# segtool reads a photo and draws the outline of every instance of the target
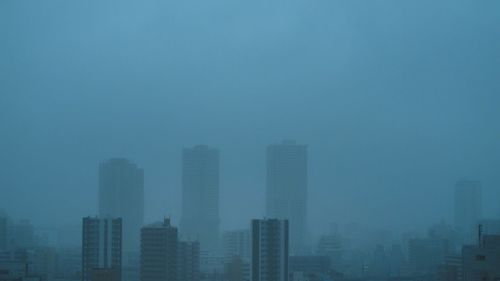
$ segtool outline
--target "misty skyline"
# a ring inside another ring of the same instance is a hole
[[[455,183],[464,178],[482,182],[484,217],[500,217],[500,94],[499,1],[262,1],[143,1],[119,1],[81,2],[53,1],[0,1],[0,185],[0,207],[15,219],[27,218],[40,225],[79,224],[81,217],[98,214],[98,164],[110,158],[127,158],[144,169],[145,222],[149,223],[170,215],[176,226],[181,218],[182,148],[205,144],[220,150],[220,213],[222,230],[248,227],[250,219],[263,217],[265,209],[265,147],[289,138],[308,146],[308,219],[312,233],[326,232],[331,222],[358,222],[374,229],[419,230],[442,219],[453,223],[453,192]]]

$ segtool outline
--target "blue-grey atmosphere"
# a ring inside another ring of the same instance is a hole
[[[346,280],[390,276],[379,258],[399,244],[406,256],[408,245],[427,245],[406,241],[415,237],[425,240],[432,225],[455,230],[453,253],[443,254],[440,264],[477,239],[477,226],[484,220],[500,230],[500,1],[446,0],[144,0],[0,0],[0,217],[7,217],[5,231],[30,224],[39,242],[58,248],[81,248],[104,217],[110,230],[123,245],[112,260],[123,254],[121,268],[126,268],[125,253],[146,253],[157,245],[147,239],[162,230],[166,237],[190,237],[178,245],[178,252],[198,249],[213,256],[224,256],[224,247],[244,229],[250,230],[249,245],[257,245],[272,228],[291,244],[276,256],[289,259],[290,269],[268,268],[264,261],[249,258],[250,277],[239,279],[229,274],[226,280],[277,281],[314,280],[297,278],[292,266],[306,262],[297,257],[320,256],[332,233],[354,242],[350,234],[360,233],[359,249],[365,252],[366,270],[354,271],[355,251],[342,243],[344,258],[330,257],[331,267]],[[180,273],[150,279],[137,262],[128,263],[137,274],[99,275],[92,264],[79,261],[76,280],[192,281]],[[429,276],[437,267],[421,268],[411,255],[405,258],[421,276]],[[243,257],[258,249],[260,258],[267,249],[252,247]],[[204,272],[202,261],[199,279],[212,280]],[[8,235],[4,247],[6,251],[15,234]],[[276,269],[275,279],[261,275]]]

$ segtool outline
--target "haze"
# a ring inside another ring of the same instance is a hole
[[[485,217],[499,217],[500,179],[500,33],[500,1],[395,1],[284,0],[90,1],[0,1],[0,206],[16,219],[28,218],[38,225],[79,224],[82,217],[97,214],[98,163],[112,157],[126,157],[145,170],[145,222],[151,222],[168,215],[177,224],[181,214],[181,153],[183,148],[205,143],[220,150],[221,180],[220,194],[222,229],[246,227],[250,219],[264,217],[265,195],[265,147],[288,138],[309,146],[309,223],[312,234],[328,231],[330,223],[357,222],[375,229],[414,231],[441,220],[452,221],[453,187],[456,181],[464,178],[482,181]]]

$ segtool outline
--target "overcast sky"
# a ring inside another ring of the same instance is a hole
[[[145,170],[146,221],[151,222],[170,214],[176,224],[180,218],[181,149],[198,144],[208,144],[221,150],[221,215],[223,228],[246,227],[250,218],[264,215],[265,146],[288,138],[309,146],[309,218],[312,232],[326,231],[329,223],[354,221],[381,228],[418,229],[438,220],[452,218],[453,185],[459,178],[482,180],[485,216],[500,218],[500,0],[414,0],[151,0],[141,1],[53,0],[49,1],[1,0],[0,5],[0,206],[16,219],[27,218],[38,224],[79,223],[82,216],[97,214],[97,168],[99,162],[111,157],[127,157]]]

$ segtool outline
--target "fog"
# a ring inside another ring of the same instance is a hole
[[[43,1],[3,0],[0,5],[0,205],[12,218],[32,220],[36,225],[80,224],[82,216],[97,215],[98,164],[108,158],[126,157],[145,170],[145,219],[148,223],[169,215],[176,224],[181,216],[181,153],[183,148],[205,143],[220,150],[221,180],[220,194],[222,229],[247,227],[250,219],[264,217],[265,195],[265,150],[267,145],[290,139],[309,146],[308,218],[311,234],[326,232],[331,223],[357,222],[373,229],[388,229],[394,231],[418,231],[435,222],[452,219],[453,185],[462,178],[482,181],[484,216],[500,218],[500,78],[500,1],[495,1],[299,0],[215,0],[77,1],[61,0]]]

